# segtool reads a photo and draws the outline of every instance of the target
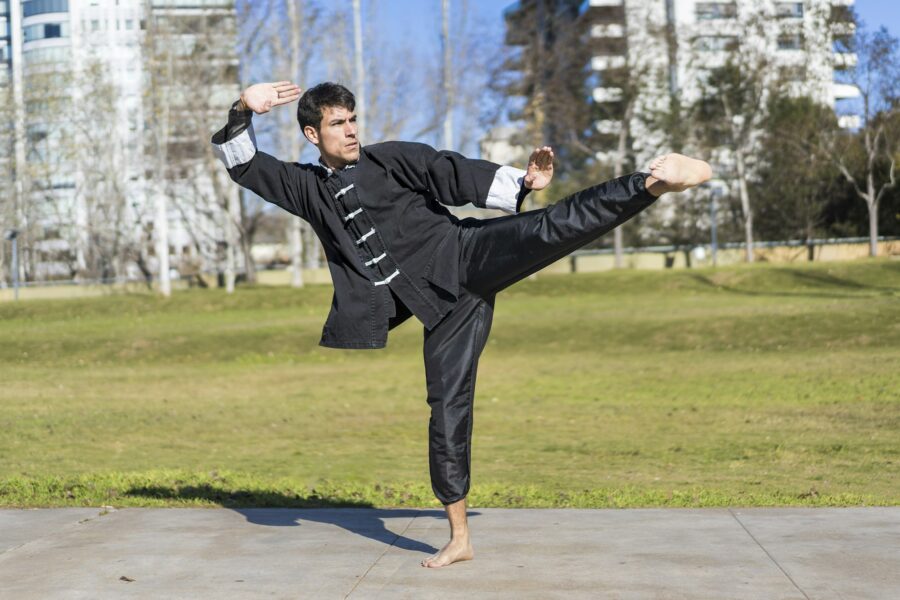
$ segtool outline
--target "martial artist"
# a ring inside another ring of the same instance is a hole
[[[424,326],[424,357],[429,407],[429,464],[433,492],[446,508],[452,539],[434,556],[423,561],[423,566],[438,567],[473,558],[466,516],[466,496],[469,490],[473,404],[477,364],[490,332],[496,293],[613,229],[653,203],[660,194],[695,186],[712,177],[707,163],[672,153],[653,160],[649,174],[635,173],[590,187],[543,209],[519,212],[526,193],[547,187],[553,177],[553,152],[547,147],[535,149],[525,170],[472,159],[417,143],[390,142],[361,146],[357,133],[354,96],[345,87],[331,83],[320,84],[303,93],[289,81],[249,86],[231,108],[227,125],[212,137],[213,148],[234,181],[309,223],[322,243],[334,285],[333,303],[319,344],[336,348],[382,348],[389,330],[414,315]],[[299,99],[297,117],[303,136],[321,152],[318,164],[285,163],[257,149],[250,117]],[[511,214],[497,219],[456,219],[443,205],[468,205],[500,209]]]

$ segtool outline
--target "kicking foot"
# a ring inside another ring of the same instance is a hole
[[[710,165],[704,161],[687,157],[681,154],[671,153],[655,158],[650,165],[650,175],[664,185],[660,186],[649,185],[653,188],[657,188],[662,192],[680,192],[708,181],[712,176],[712,171]],[[651,189],[651,192],[656,192],[656,189]]]
[[[449,543],[436,554],[422,561],[422,567],[437,568],[447,566],[453,563],[473,559],[474,553],[471,544],[468,539],[451,539]]]

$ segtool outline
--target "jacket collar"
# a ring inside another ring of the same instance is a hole
[[[319,166],[323,175],[327,178],[334,174],[335,170],[328,166],[324,161],[320,155],[318,160]],[[358,161],[347,165],[339,170],[348,170],[356,167],[359,161]]]

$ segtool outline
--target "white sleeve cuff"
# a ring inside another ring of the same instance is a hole
[[[496,172],[486,200],[486,208],[498,209],[510,214],[516,214],[517,198],[527,171],[508,166],[501,166]]]
[[[252,159],[257,150],[256,137],[251,123],[242,133],[230,140],[222,144],[213,144],[214,153],[223,163],[229,169],[248,162]]]

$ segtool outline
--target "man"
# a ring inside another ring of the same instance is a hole
[[[429,424],[429,464],[433,490],[446,509],[452,539],[434,556],[423,561],[423,566],[440,567],[474,557],[467,525],[465,499],[469,489],[473,402],[477,363],[489,335],[496,293],[609,231],[653,203],[661,193],[686,190],[712,177],[707,163],[672,153],[653,160],[649,174],[637,173],[591,187],[543,209],[519,213],[525,194],[547,187],[553,177],[552,149],[536,148],[525,171],[413,143],[389,142],[362,147],[357,137],[354,95],[344,87],[333,83],[319,84],[301,96],[299,87],[287,81],[249,86],[230,110],[228,125],[213,136],[213,147],[234,181],[310,223],[323,245],[334,285],[334,297],[320,345],[338,348],[382,348],[386,343],[388,331],[414,315],[425,325],[424,355],[430,419]],[[257,150],[251,122],[252,113],[261,114],[299,99],[298,122],[305,137],[320,151],[319,165],[282,162]],[[456,219],[442,206],[472,203],[483,208],[499,208],[513,215],[492,219]]]

